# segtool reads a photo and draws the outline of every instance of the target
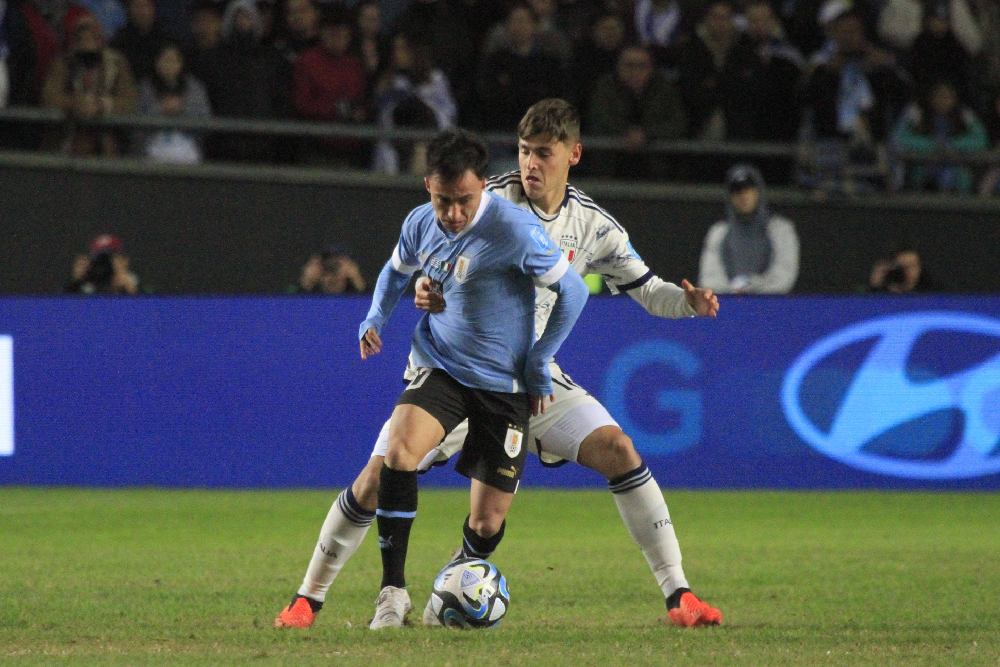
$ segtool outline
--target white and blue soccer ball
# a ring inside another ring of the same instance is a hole
[[[470,558],[461,558],[448,564],[435,578],[430,604],[437,618],[444,627],[469,628],[488,628],[497,626],[508,611],[510,598],[505,578],[493,564],[485,560]]]

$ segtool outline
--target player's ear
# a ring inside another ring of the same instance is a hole
[[[430,192],[430,188],[429,177],[425,176],[424,180],[425,188],[426,188],[428,192]]]
[[[570,166],[574,166],[578,164],[582,156],[582,144],[578,141],[571,147],[569,161]]]

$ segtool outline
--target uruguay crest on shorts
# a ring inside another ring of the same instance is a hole
[[[471,262],[471,258],[461,254],[456,261],[454,272],[454,276],[457,282],[462,283],[467,279]]]
[[[516,458],[521,450],[523,437],[523,433],[510,426],[507,430],[504,445],[504,450],[510,458]]]

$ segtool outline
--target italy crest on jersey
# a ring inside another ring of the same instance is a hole
[[[510,458],[516,458],[520,452],[522,447],[523,433],[509,424],[509,428],[507,430],[504,445],[504,450]]]
[[[566,255],[567,260],[572,264],[578,245],[576,237],[571,235],[564,235],[560,237],[559,246],[561,251]]]
[[[460,254],[456,261],[454,275],[457,282],[464,283],[468,276],[471,263],[471,258]]]

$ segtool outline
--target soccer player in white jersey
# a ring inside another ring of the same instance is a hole
[[[519,125],[519,171],[488,179],[486,188],[537,214],[550,237],[559,244],[572,267],[580,274],[600,273],[613,291],[626,292],[655,317],[716,316],[719,302],[711,290],[694,288],[686,279],[679,288],[656,277],[635,253],[622,226],[581,191],[568,184],[569,169],[581,159],[579,117],[573,106],[562,100],[549,99],[531,106]],[[530,419],[529,447],[544,462],[572,461],[596,471],[607,479],[624,524],[643,553],[666,600],[669,620],[679,626],[720,625],[723,614],[695,596],[690,590],[681,563],[680,549],[662,492],[626,434],[597,400],[571,381],[553,361],[550,370],[555,386],[555,400],[544,413]],[[274,622],[277,627],[311,627],[331,584],[362,541],[374,517],[376,494],[388,429],[384,426],[369,463],[351,486],[338,496],[324,523],[301,588]],[[460,451],[465,433],[460,424],[418,467],[422,471]],[[429,312],[447,308],[445,300],[422,280],[418,282],[415,305]],[[536,333],[543,331],[549,312],[549,296],[539,289],[536,301]],[[483,557],[465,544],[462,552]]]

